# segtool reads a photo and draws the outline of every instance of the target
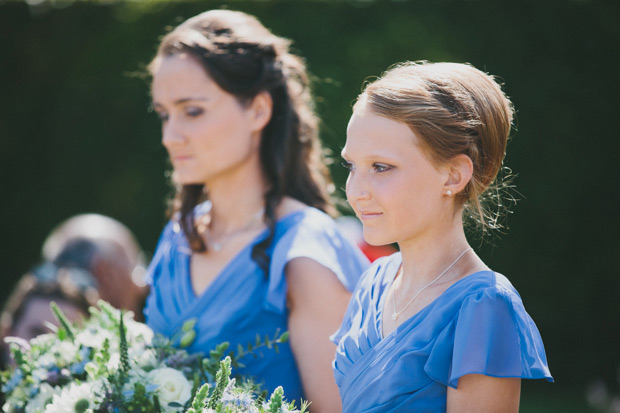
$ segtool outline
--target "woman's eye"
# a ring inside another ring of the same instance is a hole
[[[190,117],[197,117],[203,114],[204,112],[205,111],[201,108],[195,107],[190,107],[185,110],[186,115]]]
[[[166,112],[156,111],[157,115],[162,122],[164,122],[168,120],[168,114]]]
[[[350,171],[352,170],[353,166],[350,162],[346,161],[342,161],[341,164],[344,168]]]
[[[380,172],[385,172],[391,169],[391,166],[385,164],[375,163],[374,165],[373,163],[373,167],[375,171],[375,172],[382,173]]]

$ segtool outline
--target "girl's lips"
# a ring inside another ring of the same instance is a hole
[[[360,211],[360,219],[365,220],[373,219],[378,217],[382,215],[383,214],[378,212],[364,211]]]

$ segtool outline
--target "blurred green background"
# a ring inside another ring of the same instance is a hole
[[[165,199],[170,191],[165,174],[168,166],[156,116],[149,112],[149,83],[140,77],[166,27],[207,9],[225,7],[252,13],[277,34],[293,39],[295,50],[306,58],[312,74],[322,121],[322,138],[337,156],[342,146],[352,102],[366,77],[379,74],[395,61],[413,60],[468,62],[502,78],[517,109],[517,131],[508,147],[507,164],[518,176],[516,184],[522,198],[508,219],[509,230],[503,235],[473,244],[492,268],[509,276],[542,333],[555,383],[524,382],[522,412],[587,412],[586,391],[593,382],[602,381],[612,393],[618,393],[620,286],[618,266],[620,223],[613,210],[619,205],[619,178],[615,164],[620,148],[620,137],[617,130],[619,104],[620,2],[570,1],[268,1],[196,1],[182,2],[102,0],[98,2],[30,0],[26,2],[0,0],[0,167],[2,185],[0,255],[2,266],[0,302],[4,301],[17,278],[39,260],[41,244],[54,225],[76,213],[95,212],[112,216],[132,228],[146,252],[152,253],[165,220]],[[344,185],[345,173],[336,161],[332,170],[339,188]]]

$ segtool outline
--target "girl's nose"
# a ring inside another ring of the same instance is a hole
[[[347,179],[346,188],[347,201],[351,204],[358,201],[370,199],[371,194],[366,184],[366,180],[357,172],[351,171]]]

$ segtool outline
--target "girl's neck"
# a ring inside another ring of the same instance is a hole
[[[469,248],[460,217],[452,225],[443,227],[425,236],[399,243],[402,258],[401,279],[398,284],[408,285],[415,288],[426,284],[434,279],[456,260],[459,255]],[[473,264],[472,257],[476,257],[475,254],[466,253],[445,275],[446,279],[441,282],[448,280],[456,276],[467,274],[460,274]]]

